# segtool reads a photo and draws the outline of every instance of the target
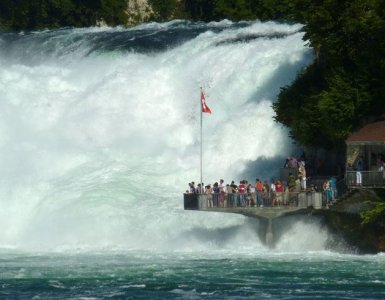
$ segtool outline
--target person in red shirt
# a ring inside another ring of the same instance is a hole
[[[277,202],[279,207],[282,203],[282,198],[283,194],[282,193],[284,192],[284,188],[283,185],[279,179],[276,183],[276,188]]]
[[[240,201],[240,205],[243,206],[245,205],[245,193],[246,187],[243,180],[241,180],[239,185],[238,186],[239,197]]]
[[[262,199],[263,191],[263,185],[262,181],[257,178],[255,186],[256,192],[257,205],[263,205],[263,197]]]

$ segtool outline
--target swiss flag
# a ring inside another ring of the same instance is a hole
[[[205,113],[210,113],[211,115],[211,111],[209,107],[207,106],[205,98],[203,91],[203,89],[201,89],[201,98],[202,112]]]

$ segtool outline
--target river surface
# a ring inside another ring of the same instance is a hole
[[[385,255],[368,256],[346,255],[331,252],[279,253],[273,251],[256,253],[237,251],[232,252],[218,250],[210,253],[204,252],[188,253],[184,252],[166,253],[140,252],[83,254],[11,254],[3,253],[1,257],[0,298],[34,299],[210,299],[385,299]]]
[[[312,51],[305,40],[301,25],[270,22],[233,22],[193,23],[180,20],[162,24],[151,23],[132,28],[67,28],[37,32],[0,33],[0,299],[171,299],[276,299],[337,299],[385,299],[385,255],[359,256],[336,236],[331,235],[318,219],[308,216],[279,221],[274,232],[274,248],[270,249],[259,239],[259,223],[239,215],[183,211],[182,194],[188,187],[187,182],[199,181],[200,125],[200,87],[204,88],[207,104],[213,113],[203,115],[204,183],[213,183],[222,178],[227,182],[246,179],[253,183],[257,177],[266,180],[276,177],[287,156],[299,151],[290,138],[288,130],[274,122],[272,105],[282,87],[291,83],[299,72],[312,62]]]

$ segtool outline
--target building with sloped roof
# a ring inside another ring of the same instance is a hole
[[[383,170],[385,162],[385,121],[379,121],[368,124],[353,134],[346,140],[347,150],[346,160],[347,168],[347,178],[353,177],[348,182],[353,182],[354,174],[349,174],[349,171],[355,171],[357,168],[357,162],[361,159],[363,162],[363,182],[364,180],[363,185],[375,186],[384,184],[385,174]]]
[[[351,135],[346,141],[347,147],[347,163],[353,166],[357,160],[359,156],[363,156],[364,161],[366,170],[373,170],[379,168],[380,159],[385,155],[385,121],[380,121],[378,122],[370,123]]]

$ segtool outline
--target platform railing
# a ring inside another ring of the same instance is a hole
[[[188,210],[204,210],[212,208],[238,208],[242,207],[247,208],[257,207],[261,208],[266,207],[278,207],[282,209],[295,207],[298,208],[303,208],[312,207],[318,209],[325,207],[326,203],[322,192],[305,191],[297,192],[293,192],[285,191],[287,192],[269,193],[257,193],[241,194],[237,193],[229,194],[190,194],[188,193],[184,194],[184,208]]]
[[[345,195],[349,190],[347,185],[346,182],[345,178],[344,178],[337,181],[336,186],[336,191],[335,198],[338,199],[339,199]]]
[[[345,177],[347,186],[351,188],[352,187],[385,187],[385,172],[383,171],[359,171],[361,172],[353,171],[347,171]],[[360,177],[361,175],[361,179],[360,181]]]

